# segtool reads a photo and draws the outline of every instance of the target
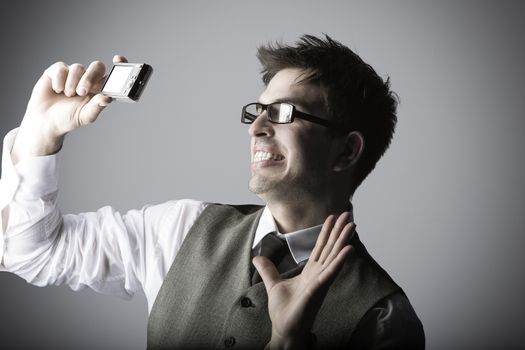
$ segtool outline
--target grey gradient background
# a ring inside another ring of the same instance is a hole
[[[131,61],[146,61],[156,69],[140,104],[112,104],[96,124],[70,134],[60,155],[61,192],[59,200],[64,212],[92,211],[108,203],[122,211],[179,197],[231,203],[261,202],[246,189],[249,175],[249,141],[245,126],[239,123],[240,106],[256,99],[262,88],[255,46],[274,40],[294,41],[301,33],[327,33],[351,47],[384,76],[388,75],[401,99],[398,129],[390,150],[354,197],[356,223],[365,243],[376,258],[404,288],[425,326],[428,349],[470,349],[517,348],[524,343],[525,305],[523,294],[525,272],[522,256],[525,198],[522,136],[525,125],[523,110],[525,6],[518,1],[425,1],[266,1],[262,2],[240,1],[107,2],[97,1],[4,1],[0,13],[0,39],[2,76],[0,125],[2,135],[20,123],[33,84],[46,67],[57,60],[87,64],[95,58],[110,63],[113,53],[125,54]],[[38,349],[140,349],[145,347],[147,316],[145,300],[140,295],[129,301],[98,295],[90,291],[73,292],[66,287],[37,288],[10,274],[3,272],[0,276],[0,348]]]

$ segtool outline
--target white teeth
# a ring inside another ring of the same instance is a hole
[[[276,161],[284,159],[285,158],[281,155],[275,155],[267,152],[261,151],[257,151],[254,156],[253,159],[254,163],[255,162],[267,160],[271,160],[269,159]]]

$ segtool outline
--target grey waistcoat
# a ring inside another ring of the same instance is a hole
[[[268,315],[266,291],[263,282],[250,286],[251,249],[255,233],[262,211],[261,206],[233,206],[212,204],[207,207],[190,230],[161,287],[150,314],[148,328],[148,349],[182,349],[195,348],[199,349],[231,347],[245,349],[262,349],[269,341],[271,334],[271,323]],[[343,267],[330,289],[320,309],[312,329],[319,348],[338,348],[348,344],[353,331],[362,317],[372,306],[385,297],[401,290],[368,254],[355,233],[351,243],[355,250]],[[303,267],[302,263],[296,268],[282,275],[289,277],[299,274]]]

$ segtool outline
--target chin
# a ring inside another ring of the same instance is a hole
[[[269,179],[260,177],[261,176],[253,175],[249,182],[249,190],[253,193],[257,195],[259,195],[270,192],[271,191],[277,187],[277,184],[273,181]]]
[[[261,186],[260,182],[256,182],[252,180],[250,180],[249,185],[249,190],[253,193],[257,195],[261,194],[265,192],[265,188],[262,186]]]

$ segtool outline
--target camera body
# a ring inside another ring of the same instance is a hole
[[[116,99],[120,101],[129,102],[136,102],[140,97],[153,71],[152,67],[150,65],[143,63],[115,63],[104,83],[101,92],[105,95]]]

